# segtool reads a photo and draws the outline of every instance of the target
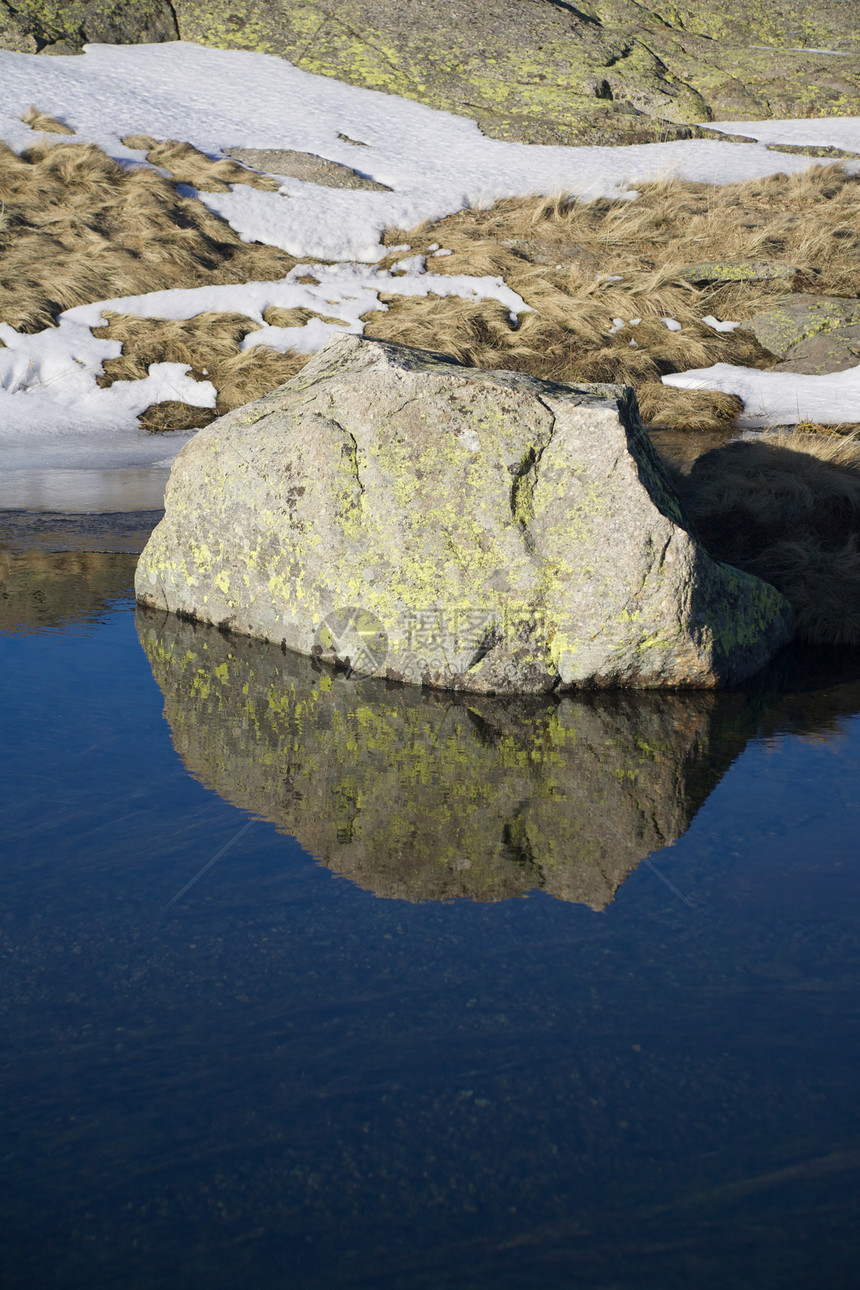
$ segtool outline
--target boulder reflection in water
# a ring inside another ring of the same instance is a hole
[[[489,698],[386,684],[315,669],[309,660],[270,645],[152,611],[137,610],[138,634],[162,692],[175,746],[191,774],[236,806],[271,821],[330,869],[380,896],[410,900],[501,900],[536,889],[601,910],[640,860],[679,837],[746,741],[735,733],[747,702],[742,694],[617,692],[548,698]]]

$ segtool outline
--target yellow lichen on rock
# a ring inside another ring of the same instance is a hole
[[[405,346],[341,335],[330,342],[291,383],[202,431],[178,456],[166,494],[166,514],[140,559],[136,586],[139,600],[303,651],[339,660],[350,669],[418,684],[480,692],[544,691],[575,686],[716,686],[756,671],[791,632],[791,612],[772,587],[713,563],[687,531],[677,499],[641,428],[629,391],[613,386],[565,386],[510,372],[481,372]]]

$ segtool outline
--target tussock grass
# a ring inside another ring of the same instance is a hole
[[[191,405],[179,400],[163,400],[152,405],[137,417],[140,426],[152,433],[160,433],[172,431],[185,431],[202,429],[216,419],[219,413],[213,409]]]
[[[723,362],[768,368],[775,362],[746,330],[717,333],[701,320],[705,314],[744,322],[788,290],[860,296],[860,179],[833,165],[719,188],[673,180],[644,185],[637,200],[581,202],[561,197],[510,199],[407,230],[388,230],[386,246],[408,243],[410,250],[392,252],[382,264],[395,270],[400,260],[421,253],[434,273],[501,276],[533,309],[514,323],[500,303],[448,297],[383,296],[388,311],[366,314],[364,333],[446,352],[470,365],[512,368],[559,380],[625,382],[636,388],[645,422],[675,430],[722,430],[732,423],[742,406],[735,396],[662,386],[662,375]],[[147,167],[123,169],[94,146],[42,142],[19,157],[0,144],[0,318],[27,332],[49,325],[61,310],[76,304],[165,288],[281,279],[297,262],[274,248],[243,242],[224,221],[176,191],[177,181],[215,191],[238,181],[276,189],[279,182],[230,161],[215,161],[186,143],[146,135],[124,139],[175,177],[166,179]],[[306,357],[238,345],[255,324],[231,316],[221,325],[212,316],[205,325],[111,318],[108,333],[123,340],[124,354],[105,372],[107,381],[145,374],[147,361],[178,361],[209,372],[219,391],[219,410],[258,396],[264,378],[277,385],[299,369]],[[695,285],[683,275],[689,264],[763,259],[791,266],[792,274],[783,280]],[[265,321],[278,326],[299,326],[313,316],[307,309],[270,309]],[[186,413],[162,405],[152,424],[179,423]],[[52,119],[32,108],[25,119],[39,129]],[[664,318],[677,319],[681,330],[668,330]],[[434,258],[434,243],[452,253]]]
[[[27,112],[19,118],[34,130],[65,135],[74,135],[74,130],[56,118],[40,111],[35,105],[31,105]]]
[[[738,439],[697,459],[689,475],[675,474],[675,483],[706,549],[715,557],[761,577],[778,588],[797,610],[799,637],[813,644],[860,645],[860,441],[854,438],[800,434],[765,434],[754,439]]]
[[[410,230],[390,230],[386,245],[409,243],[409,251],[395,253],[382,263],[389,267],[438,243],[453,254],[428,258],[428,268],[443,274],[500,275],[534,309],[515,327],[496,303],[392,296],[387,314],[367,316],[366,334],[424,344],[476,364],[519,369],[560,380],[622,381],[633,385],[642,398],[648,420],[667,427],[716,428],[726,423],[726,396],[701,394],[690,400],[659,384],[662,375],[723,362],[766,368],[775,362],[745,330],[719,334],[702,321],[705,314],[742,323],[784,293],[794,290],[860,296],[860,179],[837,166],[820,166],[803,173],[720,187],[673,180],[643,185],[637,200],[580,202],[559,198],[508,199],[485,210],[468,210]],[[796,271],[782,280],[694,285],[682,275],[686,265],[737,260],[777,262]],[[614,319],[642,321],[613,330]],[[679,321],[681,330],[669,331],[662,318]]]
[[[105,325],[92,331],[95,337],[120,341],[123,345],[121,356],[103,363],[104,376],[100,377],[98,383],[107,387],[117,380],[134,380],[146,378],[150,364],[168,361],[190,365],[194,379],[214,379],[213,374],[238,352],[240,343],[248,335],[260,329],[258,324],[243,314],[205,312],[187,320],[162,320],[104,310]]]
[[[322,314],[304,307],[296,307],[288,308],[276,306],[270,306],[263,313],[263,319],[268,325],[287,328],[302,326],[315,318],[326,323],[344,326],[349,326],[345,320],[329,315]]]
[[[775,427],[776,431],[781,430],[803,434],[851,436],[860,439],[860,423],[841,422],[836,424],[826,424],[804,420],[791,427]]]
[[[663,428],[674,430],[705,431],[729,428],[744,409],[743,400],[737,395],[699,390],[679,389],[665,386],[657,382],[643,382],[638,389],[638,402],[643,421],[647,424],[658,424]]]
[[[243,183],[265,191],[279,191],[280,181],[233,161],[224,159],[214,160],[188,143],[175,140],[159,141],[148,135],[124,137],[121,141],[129,148],[146,150],[146,159],[150,164],[169,170],[175,182],[190,185],[201,191],[228,192],[232,184]]]
[[[106,361],[98,384],[107,386],[118,380],[144,379],[152,363],[175,362],[188,365],[193,379],[212,382],[218,392],[215,410],[192,407],[177,400],[166,400],[148,409],[140,419],[142,425],[153,431],[175,430],[199,427],[252,399],[262,396],[297,373],[309,356],[289,351],[283,353],[262,345],[243,350],[239,346],[247,335],[260,329],[260,325],[242,314],[203,313],[184,321],[143,318],[105,310],[106,325],[93,331],[97,337],[122,341],[123,349],[118,358]]]
[[[36,331],[53,322],[60,311],[81,303],[174,287],[281,279],[297,262],[283,251],[258,244],[244,244],[230,226],[196,201],[179,197],[174,184],[147,168],[123,169],[93,145],[40,143],[19,156],[0,143],[0,192],[4,198],[0,227],[0,319],[23,331]]]

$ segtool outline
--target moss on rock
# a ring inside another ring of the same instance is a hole
[[[135,586],[140,601],[323,657],[360,672],[437,688],[484,693],[540,692],[577,687],[710,687],[733,683],[758,670],[791,635],[791,611],[772,587],[711,561],[686,528],[676,495],[639,422],[633,392],[620,386],[564,385],[506,371],[480,371],[407,346],[342,336],[333,339],[286,385],[205,429],[180,452],[170,477],[165,516],[140,559]],[[386,647],[369,651],[359,615],[372,618]]]

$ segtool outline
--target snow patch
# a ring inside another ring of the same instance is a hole
[[[737,424],[746,428],[762,428],[775,425],[792,425],[805,421],[822,424],[860,422],[860,365],[847,370],[819,376],[749,369],[721,363],[710,367],[662,377],[663,384],[677,388],[713,391],[739,395],[744,401],[744,411]]]
[[[732,321],[721,321],[712,315],[703,316],[702,321],[714,330],[718,332],[728,333],[741,326],[740,322]]]
[[[31,104],[66,121],[76,132],[62,143],[96,143],[123,165],[144,165],[143,154],[120,143],[122,135],[143,134],[186,141],[213,157],[232,147],[295,149],[352,167],[360,138],[362,172],[391,188],[390,192],[332,189],[285,177],[278,192],[263,192],[238,183],[224,194],[187,190],[228,221],[241,237],[331,263],[312,266],[316,282],[299,283],[309,266],[300,266],[280,282],[159,292],[85,305],[59,316],[58,326],[31,336],[0,328],[0,449],[4,471],[49,465],[58,469],[123,468],[168,461],[189,434],[152,435],[140,429],[135,417],[154,402],[171,399],[210,409],[216,400],[211,381],[195,382],[181,364],[153,364],[146,378],[101,389],[96,382],[104,361],[120,352],[118,343],[92,337],[104,310],[183,320],[205,310],[242,312],[258,322],[269,305],[304,308],[341,321],[332,324],[313,317],[303,328],[264,326],[244,342],[313,352],[338,329],[360,334],[363,314],[381,308],[380,292],[499,300],[515,322],[528,306],[498,278],[427,273],[424,257],[415,256],[386,271],[375,266],[394,250],[380,244],[383,229],[412,227],[471,205],[489,205],[498,198],[535,194],[636,199],[636,184],[672,175],[704,183],[730,183],[808,168],[814,158],[769,152],[765,143],[825,144],[860,152],[860,119],[717,123],[720,130],[756,136],[758,144],[698,139],[628,147],[560,147],[525,145],[486,138],[472,121],[416,103],[301,71],[282,59],[248,51],[220,50],[179,42],[134,46],[89,45],[81,58],[46,58],[0,50],[0,138],[19,152],[43,136],[19,119]],[[856,377],[843,373],[821,378],[761,373],[720,365],[703,373],[665,378],[668,384],[719,382],[697,388],[724,388],[724,383],[754,402],[760,390],[771,390],[761,404],[778,419],[860,420]],[[432,256],[451,254],[434,243]],[[734,326],[705,319],[720,331]],[[627,324],[613,319],[612,333]]]

